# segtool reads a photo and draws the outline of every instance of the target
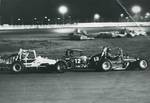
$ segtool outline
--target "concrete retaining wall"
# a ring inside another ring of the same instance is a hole
[[[137,23],[133,22],[101,22],[99,23],[79,23],[73,24],[57,25],[8,25],[4,24],[6,25],[1,25],[0,28],[0,30],[9,30],[24,29],[41,29],[56,28],[72,28],[87,27],[121,27],[132,26],[130,27],[139,26],[150,26],[150,22],[135,22]]]

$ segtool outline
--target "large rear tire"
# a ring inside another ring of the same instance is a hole
[[[60,73],[64,73],[64,72],[67,67],[65,63],[63,62],[58,62],[57,64],[56,62],[55,68],[56,66],[56,71]]]
[[[12,72],[17,73],[22,72],[24,68],[23,63],[19,62],[14,62],[13,64],[12,62],[11,68]]]

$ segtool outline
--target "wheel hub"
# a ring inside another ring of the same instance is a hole
[[[140,61],[140,66],[142,69],[146,69],[148,65],[146,61],[145,60],[141,60],[143,61]]]
[[[21,68],[20,64],[14,64],[13,69],[16,73],[17,72],[21,71],[22,68]]]
[[[110,69],[110,65],[109,62],[104,62],[102,66],[104,70],[109,70]]]

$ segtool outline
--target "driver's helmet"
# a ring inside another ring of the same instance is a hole
[[[110,53],[111,52],[111,48],[107,48],[107,53]]]
[[[111,48],[107,48],[106,52],[105,53],[107,54],[104,54],[108,57],[111,57],[112,55],[112,49]]]
[[[69,55],[69,51],[67,50],[65,54],[66,57],[70,56]]]
[[[71,56],[72,57],[74,53],[72,50],[69,52],[70,57]]]
[[[21,59],[25,59],[27,57],[28,53],[27,52],[23,52],[21,56]]]

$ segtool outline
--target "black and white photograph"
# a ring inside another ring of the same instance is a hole
[[[0,0],[0,103],[150,103],[150,0]]]

